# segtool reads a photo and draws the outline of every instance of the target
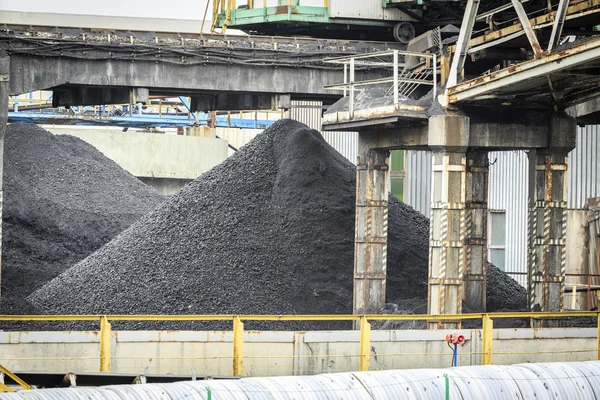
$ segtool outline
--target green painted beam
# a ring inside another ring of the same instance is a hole
[[[324,7],[302,6],[282,6],[278,7],[265,7],[250,9],[239,9],[231,11],[231,19],[230,28],[243,28],[244,26],[261,24],[266,23],[300,23],[354,25],[370,26],[389,27],[393,27],[395,22],[391,21],[362,19],[344,18],[330,18],[328,8]],[[217,18],[217,26],[222,28],[225,21],[225,13],[220,13]]]

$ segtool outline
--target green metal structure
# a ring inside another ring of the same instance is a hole
[[[262,6],[257,5],[258,1],[250,0],[239,6],[235,0],[215,0],[213,4],[213,30],[220,28],[223,33],[228,28],[240,29],[251,34],[278,36],[303,36],[348,39],[393,40],[396,32],[396,40],[408,42],[414,35],[414,29],[409,22],[418,20],[420,11],[403,11],[396,5],[417,6],[422,4],[423,0],[365,0],[361,2],[372,3],[365,6],[354,0],[278,0],[277,4],[269,5],[267,1],[261,1]]]

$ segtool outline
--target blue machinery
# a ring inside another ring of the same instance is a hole
[[[23,122],[42,124],[89,125],[104,125],[147,128],[152,127],[171,127],[201,125],[210,125],[214,122],[214,127],[223,127],[257,129],[266,129],[275,121],[267,119],[258,119],[256,111],[253,118],[234,117],[235,113],[227,113],[222,115],[199,112],[191,112],[188,98],[180,96],[178,104],[171,105],[176,111],[169,113],[163,111],[162,98],[159,103],[148,106],[142,104],[115,106],[110,109],[106,106],[94,106],[59,108],[52,108],[46,100],[51,100],[52,95],[46,99],[37,101],[38,105],[20,107],[18,96],[12,99],[12,111],[8,111],[8,121],[12,123]],[[36,102],[28,99],[27,103]],[[178,111],[179,106],[184,110]]]

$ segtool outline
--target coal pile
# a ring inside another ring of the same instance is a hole
[[[95,251],[161,202],[163,197],[117,165],[92,146],[77,138],[70,136],[54,135],[35,125],[18,123],[8,126],[4,144],[4,186],[2,280],[2,313],[30,313],[25,297]]]
[[[124,314],[330,314],[352,312],[355,167],[324,141],[320,133],[298,122],[286,120],[276,123],[223,163],[204,174],[130,227],[105,246],[31,295],[29,299],[41,313]],[[427,286],[429,220],[413,209],[392,197],[390,201],[387,298],[393,301],[415,299],[426,302]],[[288,329],[325,329],[348,328],[349,323],[287,323]],[[501,273],[489,275],[503,282],[489,282],[488,289],[494,298],[505,296],[495,292],[515,281]],[[247,324],[247,329],[274,329],[272,324]],[[178,328],[204,328],[196,323],[182,324]]]

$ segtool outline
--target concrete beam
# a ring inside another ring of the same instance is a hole
[[[370,149],[384,149],[389,150],[405,148],[409,148],[413,150],[429,150],[427,139],[428,139],[428,125],[415,125],[417,126],[401,127],[375,130],[371,129],[360,130],[361,142]]]
[[[191,109],[193,112],[198,111],[207,112],[215,110],[227,110],[231,111],[250,110],[265,109],[269,110],[288,109],[291,107],[291,96],[288,94],[273,95],[267,94],[229,93],[221,93],[217,94],[208,94],[191,97]]]
[[[343,71],[321,69],[306,67],[302,68],[260,65],[218,64],[196,64],[184,65],[155,62],[123,60],[100,60],[45,57],[15,54],[11,59],[10,72],[16,78],[10,81],[10,94],[15,95],[43,89],[55,88],[63,85],[109,87],[133,87],[148,88],[152,93],[170,95],[189,95],[207,93],[222,93],[226,92],[264,94],[288,94],[293,98],[304,98],[329,100],[339,98],[342,94],[323,89],[324,85],[343,82]],[[357,71],[357,79],[373,79],[381,77],[381,72],[373,71]]]
[[[566,111],[568,115],[576,119],[578,124],[583,125],[600,124],[600,97],[592,99],[569,108]]]
[[[98,87],[64,87],[53,91],[52,102],[52,108],[60,107],[96,105],[113,104],[128,104],[132,98],[132,94],[130,88]]]

